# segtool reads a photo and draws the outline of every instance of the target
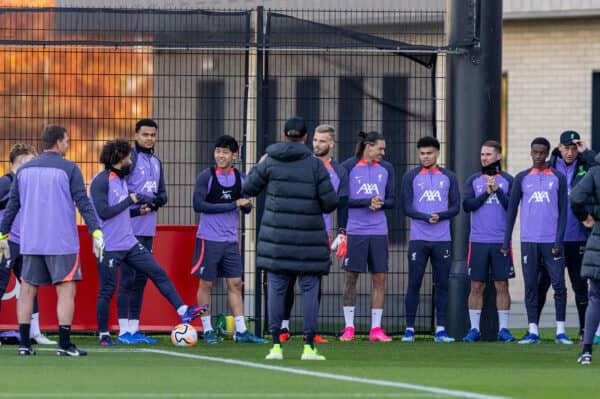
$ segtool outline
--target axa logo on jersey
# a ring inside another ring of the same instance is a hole
[[[157,192],[157,182],[155,181],[146,181],[142,189],[142,191],[147,192]]]
[[[536,191],[534,192],[533,192],[528,200],[528,203],[534,202],[535,203],[541,203],[545,202],[549,203],[551,202],[547,191]]]
[[[368,195],[380,195],[379,190],[379,188],[377,184],[364,183],[358,189],[356,194],[360,194],[362,193]]]
[[[436,202],[434,201],[440,202],[442,201],[441,194],[439,190],[433,190],[429,189],[431,190],[425,190],[419,199],[419,202],[424,202],[422,201],[429,202]]]

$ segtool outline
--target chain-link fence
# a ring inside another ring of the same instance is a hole
[[[394,164],[398,199],[402,174],[417,163],[415,144],[419,137],[436,134],[444,141],[443,57],[439,57],[445,43],[443,12],[304,10],[266,10],[259,8],[252,10],[220,11],[187,10],[27,9],[0,9],[0,153],[3,171],[8,169],[8,149],[16,142],[39,144],[40,131],[48,122],[67,126],[72,141],[68,157],[80,165],[87,183],[100,168],[97,161],[100,147],[108,139],[121,137],[132,140],[135,121],[150,116],[160,124],[157,154],[163,161],[170,204],[158,213],[160,224],[194,225],[199,221],[192,208],[192,195],[196,174],[212,164],[213,142],[220,134],[232,134],[242,146],[238,168],[249,169],[268,145],[280,139],[284,121],[293,114],[305,117],[310,131],[323,122],[336,126],[337,141],[334,157],[341,162],[352,155],[358,130],[378,130],[386,136],[386,159]],[[383,325],[389,333],[399,333],[404,325],[404,298],[407,282],[407,223],[398,200],[395,210],[387,211],[391,251]],[[247,313],[264,320],[263,277],[254,273],[256,216],[245,217],[242,241],[246,266],[245,291]],[[324,278],[320,320],[322,332],[337,333],[343,328],[342,305],[343,275],[336,260],[329,275]],[[364,275],[359,281],[356,323],[359,331],[367,331],[370,318],[370,279]],[[430,272],[425,277],[417,321],[419,331],[432,330],[432,284]],[[221,283],[214,290],[214,313],[226,310],[226,295]],[[298,332],[301,324],[299,295],[292,317],[292,325]]]

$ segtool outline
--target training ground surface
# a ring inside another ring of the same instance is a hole
[[[0,398],[214,398],[218,399],[249,398],[457,398],[543,398],[600,397],[598,370],[600,366],[600,352],[596,364],[584,367],[575,364],[580,349],[577,345],[565,346],[546,341],[538,345],[519,345],[515,343],[435,344],[432,340],[423,338],[414,344],[401,343],[399,338],[390,343],[372,343],[362,340],[344,343],[332,341],[319,346],[321,353],[327,357],[327,361],[300,361],[301,345],[299,336],[284,344],[284,361],[265,361],[264,357],[271,345],[235,344],[229,340],[209,347],[201,342],[194,348],[177,348],[171,345],[167,337],[159,336],[159,345],[118,346],[106,349],[98,346],[96,339],[89,337],[75,337],[73,342],[90,351],[89,356],[80,358],[57,357],[51,348],[37,346],[38,356],[17,357],[16,346],[0,346]],[[520,336],[524,331],[514,331]]]

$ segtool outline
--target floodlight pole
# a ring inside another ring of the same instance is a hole
[[[466,50],[465,54],[448,54],[447,59],[447,77],[446,81],[447,103],[446,113],[447,125],[447,158],[449,168],[457,174],[462,193],[466,179],[481,168],[479,155],[481,143],[489,139],[500,141],[501,101],[502,4],[502,0],[447,0],[447,21],[449,46]],[[449,283],[449,299],[447,329],[450,335],[458,339],[464,337],[470,327],[467,300],[470,287],[470,283],[467,273],[467,256],[469,233],[469,215],[464,213],[461,208],[461,213],[454,219],[452,229],[454,260],[451,269]],[[481,323],[482,340],[496,340],[498,322],[495,303],[495,286],[490,280],[486,285]]]

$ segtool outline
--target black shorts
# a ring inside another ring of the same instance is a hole
[[[468,271],[471,280],[484,282],[489,280],[498,281],[502,281],[514,278],[515,276],[512,252],[512,247],[509,256],[504,256],[500,251],[503,244],[497,243],[474,243],[469,243],[468,264]]]
[[[388,272],[388,260],[389,256],[388,243],[388,237],[385,235],[347,235],[347,253],[342,265],[342,269],[352,272],[361,273],[369,272],[373,273]]]
[[[243,271],[242,261],[237,242],[224,242],[208,241],[197,237],[194,254],[192,270],[192,274],[204,280],[213,281],[219,277],[230,278],[241,278]]]

